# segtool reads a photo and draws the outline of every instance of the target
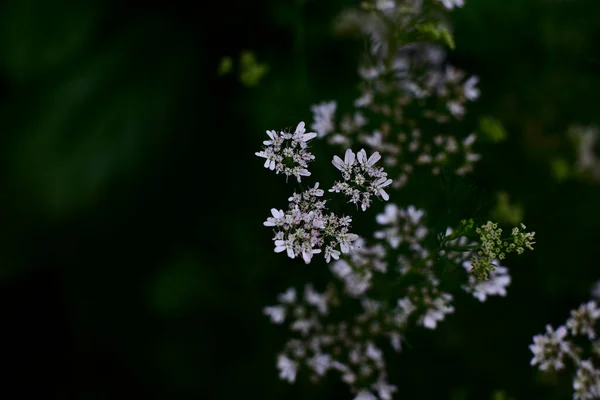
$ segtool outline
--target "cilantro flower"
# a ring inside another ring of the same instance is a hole
[[[314,132],[306,133],[305,122],[300,122],[293,133],[280,131],[279,133],[273,130],[267,130],[266,132],[270,140],[263,141],[264,149],[254,154],[265,159],[264,167],[271,170],[275,170],[276,174],[283,173],[288,177],[291,175],[296,177],[299,183],[302,176],[310,176],[308,169],[308,162],[313,161],[314,157],[308,150],[308,142],[318,135]]]
[[[389,200],[389,194],[383,189],[391,184],[392,180],[387,178],[387,174],[382,168],[378,168],[373,165],[382,158],[379,153],[375,152],[368,158],[365,149],[361,149],[356,155],[351,149],[347,149],[343,160],[335,155],[331,163],[342,173],[343,181],[337,181],[329,191],[338,193],[341,192],[351,199],[349,202],[359,205],[364,212],[371,204],[371,197],[374,195],[380,197],[385,201]]]

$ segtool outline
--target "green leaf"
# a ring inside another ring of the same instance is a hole
[[[505,130],[500,121],[494,118],[485,116],[487,117],[481,117],[479,121],[479,129],[483,136],[492,142],[497,143],[502,141],[506,139],[508,135]]]
[[[253,52],[249,51],[243,51],[240,56],[240,79],[243,85],[250,87],[256,86],[268,71],[269,69],[268,65],[263,63],[258,63],[255,56]]]

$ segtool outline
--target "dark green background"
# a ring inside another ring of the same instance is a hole
[[[323,261],[306,266],[273,253],[270,232],[261,225],[272,207],[282,207],[293,188],[264,169],[253,153],[260,149],[265,129],[281,129],[310,118],[309,105],[325,100],[351,101],[355,93],[357,57],[365,44],[333,35],[329,24],[339,11],[355,2],[345,0],[325,1],[167,2],[4,0],[0,5],[0,158],[1,168],[0,224],[0,349],[3,398],[26,398],[94,399],[115,398],[208,399],[351,399],[336,377],[314,386],[302,375],[294,387],[278,380],[274,359],[287,337],[283,328],[271,325],[261,309],[288,287],[325,276]],[[451,62],[480,77],[481,99],[469,109],[469,116],[492,115],[503,123],[510,137],[504,142],[479,146],[483,158],[470,181],[469,201],[485,203],[502,189],[524,207],[526,225],[537,233],[536,251],[507,261],[514,279],[506,299],[493,298],[483,305],[465,295],[456,298],[456,312],[435,331],[411,330],[411,347],[390,363],[390,380],[399,386],[399,399],[488,399],[499,389],[518,399],[570,399],[570,379],[540,377],[529,365],[531,336],[566,320],[568,311],[588,299],[591,286],[599,277],[600,184],[574,179],[558,182],[549,165],[555,157],[575,160],[565,134],[569,123],[600,123],[600,2],[593,0],[467,0],[467,7],[452,14],[457,49],[449,54]],[[251,50],[270,70],[255,88],[242,85],[236,74],[216,76],[220,59],[229,55],[235,60],[243,50]],[[434,180],[430,189],[414,188],[434,197],[440,191]],[[326,158],[315,164],[315,174],[329,170]]]

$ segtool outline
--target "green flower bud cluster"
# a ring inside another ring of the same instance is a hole
[[[535,232],[525,232],[526,227],[522,224],[518,227],[513,228],[510,237],[502,238],[502,229],[498,227],[498,223],[489,222],[475,229],[475,231],[479,236],[479,248],[476,252],[475,256],[472,260],[472,273],[475,278],[479,280],[487,280],[489,272],[494,271],[496,267],[492,264],[496,260],[503,260],[507,253],[515,252],[521,254],[527,249],[533,250]]]

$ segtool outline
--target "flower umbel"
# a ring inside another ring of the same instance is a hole
[[[359,205],[364,212],[370,205],[372,195],[379,196],[385,200],[389,200],[389,195],[384,189],[392,183],[392,180],[387,178],[387,173],[381,168],[377,168],[373,165],[382,158],[378,152],[374,152],[368,159],[366,152],[363,148],[356,155],[351,149],[347,149],[343,161],[339,156],[334,156],[332,163],[342,174],[344,180],[336,182],[329,192],[341,192],[350,198],[349,202]]]
[[[299,194],[295,193],[290,197],[287,211],[272,209],[270,217],[262,224],[266,226],[276,228],[273,240],[275,245],[274,251],[278,253],[285,251],[291,259],[301,255],[306,264],[310,263],[313,255],[321,253],[324,248],[327,263],[331,258],[338,259],[340,252],[337,248],[343,253],[347,253],[352,247],[352,243],[358,239],[357,235],[349,232],[351,217],[340,217],[333,213],[328,211],[325,200],[320,200],[324,193],[317,182],[314,187]]]
[[[302,176],[310,176],[308,169],[308,162],[314,160],[314,156],[308,151],[308,142],[318,135],[314,132],[306,133],[304,122],[300,122],[297,126],[294,133],[281,131],[278,133],[274,130],[267,130],[266,132],[270,139],[263,142],[264,146],[263,150],[254,154],[265,159],[264,167],[275,171],[277,174],[282,173],[288,177],[291,175],[296,177],[299,183]]]

